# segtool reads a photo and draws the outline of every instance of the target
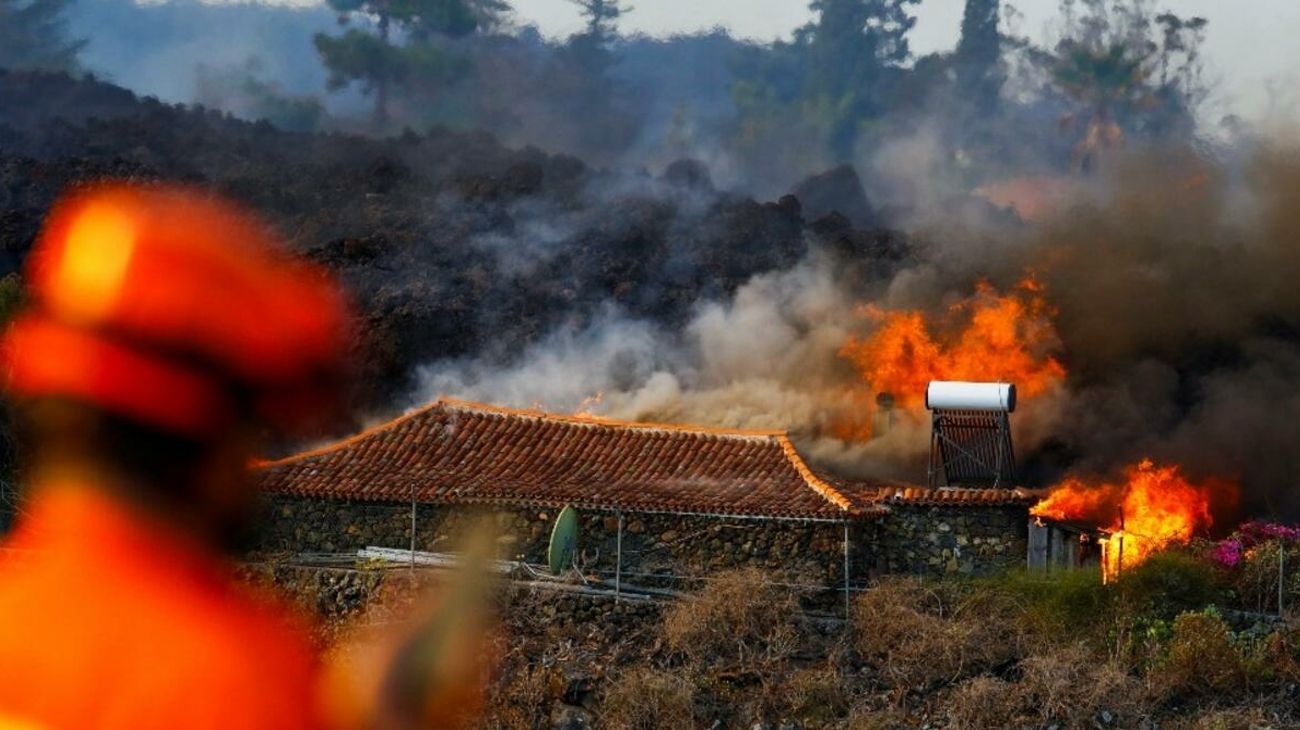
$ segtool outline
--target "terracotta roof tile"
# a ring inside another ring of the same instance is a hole
[[[855,505],[872,504],[887,507],[891,504],[958,506],[1012,506],[1031,505],[1044,497],[1046,491],[1021,488],[988,488],[926,487],[897,481],[839,477],[835,475],[822,474],[822,478],[833,484],[837,490]]]
[[[840,484],[811,471],[783,432],[721,430],[690,427],[619,422],[509,409],[447,399],[334,444],[260,466],[257,477],[267,491],[308,496],[398,501],[417,499],[423,502],[485,503],[555,507],[566,504],[597,509],[811,519],[837,519],[872,516],[888,512],[873,499],[853,499],[842,491]]]
[[[1041,491],[1019,488],[1004,489],[996,488],[973,488],[901,486],[879,488],[873,501],[877,504],[885,505],[901,503],[905,504],[935,506],[1011,506],[1032,505],[1044,496]]]

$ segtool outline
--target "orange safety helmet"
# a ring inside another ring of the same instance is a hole
[[[13,397],[65,396],[80,399],[139,422],[199,439],[229,427],[240,415],[235,394],[247,395],[256,418],[290,431],[305,427],[332,403],[345,368],[349,317],[343,294],[324,270],[287,257],[268,228],[232,205],[194,188],[113,183],[85,187],[55,205],[27,261],[28,306],[3,337],[8,390]]]

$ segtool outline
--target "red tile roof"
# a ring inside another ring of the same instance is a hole
[[[501,504],[558,507],[566,504],[597,509],[807,519],[838,519],[879,515],[888,511],[871,501],[853,500],[808,467],[783,432],[723,430],[564,416],[446,399],[340,442],[259,466],[258,478],[267,491],[296,495],[409,502],[413,494],[420,502]]]
[[[1034,504],[1043,497],[1042,491],[1019,488],[1002,489],[998,488],[970,488],[902,486],[876,487],[874,495],[870,499],[873,503],[882,505],[897,504],[907,504],[923,506],[1026,506]]]

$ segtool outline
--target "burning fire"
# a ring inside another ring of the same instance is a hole
[[[941,321],[929,321],[923,312],[914,310],[889,311],[872,304],[859,308],[862,316],[877,325],[868,337],[851,337],[841,348],[839,355],[851,361],[874,392],[892,396],[886,400],[917,413],[924,407],[924,394],[930,380],[1002,381],[1015,383],[1023,400],[1039,395],[1064,379],[1067,370],[1051,353],[1059,344],[1051,318],[1054,312],[1045,299],[1043,286],[1030,275],[1004,296],[985,280],[978,283],[973,296],[951,306]],[[872,436],[869,417],[864,423],[836,424],[836,435],[847,440],[864,440]],[[879,399],[865,403],[865,410],[870,413],[879,403]]]
[[[1108,581],[1117,577],[1124,568],[1138,565],[1153,553],[1169,545],[1187,543],[1197,530],[1204,530],[1212,524],[1211,501],[1216,495],[1224,494],[1226,485],[1216,482],[1194,483],[1183,476],[1177,465],[1157,465],[1148,458],[1126,468],[1122,482],[1089,482],[1073,476],[1052,488],[1048,497],[1033,508],[1030,514],[1051,519],[1079,521],[1095,524],[1111,533],[1103,542],[1103,579]]]
[[[600,407],[604,400],[605,395],[603,391],[597,391],[597,392],[582,399],[578,406],[575,410],[573,415],[578,417],[599,418],[595,411]]]

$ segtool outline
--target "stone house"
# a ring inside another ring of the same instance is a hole
[[[1025,564],[1028,510],[1037,495],[1018,489],[929,488],[889,482],[844,479],[809,467],[785,433],[624,422],[513,409],[445,399],[333,444],[260,465],[256,473],[270,503],[261,549],[294,552],[349,552],[368,546],[444,551],[468,519],[488,514],[495,522],[504,553],[532,563],[543,563],[551,526],[559,509],[571,504],[580,513],[579,559],[586,575],[644,585],[687,582],[722,568],[754,565],[799,585],[837,590],[866,583],[874,575],[886,572],[979,574]]]

